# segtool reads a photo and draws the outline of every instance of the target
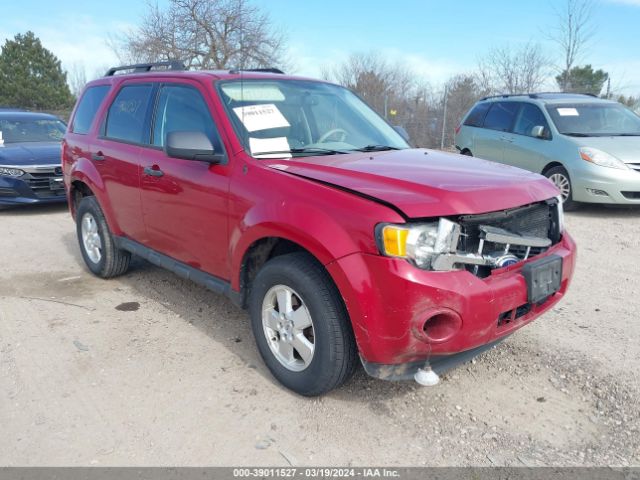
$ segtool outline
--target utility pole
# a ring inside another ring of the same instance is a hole
[[[445,139],[446,125],[447,110],[448,94],[448,85],[445,85],[444,96],[443,117],[442,122],[441,145],[441,150],[445,149],[444,148]]]

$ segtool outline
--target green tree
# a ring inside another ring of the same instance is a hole
[[[73,99],[66,80],[66,73],[62,70],[60,60],[51,52],[42,46],[41,41],[29,30],[26,34],[18,34],[11,40],[6,41],[0,52],[0,105],[31,109],[46,110],[63,109],[72,105]]]
[[[575,67],[567,72],[563,71],[560,75],[556,76],[556,81],[561,90],[565,92],[583,93],[587,93],[595,95],[600,95],[604,85],[609,78],[609,74],[600,69],[595,71],[590,64],[582,67]]]

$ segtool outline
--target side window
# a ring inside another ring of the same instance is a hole
[[[154,122],[152,144],[158,146],[164,146],[166,139],[167,133],[175,131],[198,131],[204,133],[211,141],[217,154],[224,150],[207,105],[199,91],[189,86],[171,85],[164,85],[161,89],[157,105]]]
[[[521,104],[517,102],[496,102],[491,105],[484,122],[484,127],[490,129],[502,131],[510,131],[515,119],[516,114]]]
[[[113,139],[136,143],[148,143],[149,135],[145,123],[148,109],[152,96],[153,85],[144,84],[142,85],[128,85],[123,87],[118,94],[109,109],[106,123],[105,134],[106,137]]]
[[[464,125],[469,126],[478,127],[482,127],[487,113],[492,103],[484,102],[486,103],[479,103],[475,105],[470,113],[464,121]]]
[[[536,105],[525,103],[519,113],[518,118],[514,127],[514,133],[528,136],[532,136],[532,129],[537,126],[543,126],[548,133],[549,131],[548,123],[542,112]]]
[[[110,88],[110,85],[101,85],[99,86],[89,87],[84,93],[77,107],[72,126],[71,131],[78,134],[87,134],[90,128],[94,118],[101,104]]]

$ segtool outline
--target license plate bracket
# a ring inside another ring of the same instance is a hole
[[[525,279],[527,287],[527,295],[529,303],[540,303],[548,297],[559,290],[561,285],[563,261],[561,256],[553,254],[542,259],[526,264],[522,269],[522,274]]]

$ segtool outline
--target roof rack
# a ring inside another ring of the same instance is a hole
[[[132,73],[143,73],[151,71],[153,69],[160,68],[164,70],[173,70],[182,71],[186,69],[182,61],[175,60],[171,61],[167,61],[150,63],[137,64],[115,67],[110,68],[106,73],[104,77],[114,76],[117,71],[132,70]]]
[[[599,98],[598,96],[591,93],[585,93],[563,92],[539,92],[537,93],[508,94],[503,94],[488,96],[481,98],[480,101],[496,98],[505,98],[526,96],[533,99],[542,98],[546,96],[588,96],[592,97]]]
[[[236,74],[242,72],[249,72],[268,73],[279,74],[283,74],[285,73],[281,70],[277,68],[256,68],[252,69],[234,69],[229,71],[229,73],[234,74]]]

